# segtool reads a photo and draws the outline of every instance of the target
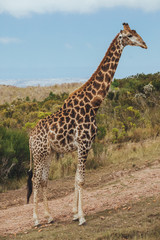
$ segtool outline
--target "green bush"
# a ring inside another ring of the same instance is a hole
[[[29,162],[29,154],[28,137],[27,133],[21,130],[17,130],[9,129],[2,127],[0,127],[0,174],[0,178],[1,182],[3,182],[9,178],[14,178],[18,179],[24,175]]]
[[[106,136],[106,131],[107,133],[106,128],[104,125],[99,125],[97,128],[97,137],[100,141],[101,140]]]

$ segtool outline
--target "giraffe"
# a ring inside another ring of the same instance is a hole
[[[86,222],[83,210],[83,200],[82,202],[83,187],[85,180],[85,166],[88,153],[95,138],[97,129],[95,118],[97,111],[99,108],[108,91],[124,47],[128,45],[141,47],[147,49],[147,47],[145,43],[135,30],[131,30],[127,23],[123,23],[123,29],[116,36],[109,47],[105,55],[97,69],[86,83],[84,83],[81,87],[70,94],[59,111],[39,121],[35,128],[31,132],[29,140],[30,154],[30,172],[28,182],[28,194],[27,199],[29,200],[32,190],[31,178],[32,178],[34,194],[33,199],[34,206],[33,209],[33,217],[35,226],[39,224],[37,211],[38,209],[38,194],[40,187],[42,188],[44,205],[45,211],[45,215],[48,219],[48,223],[52,222],[53,219],[49,211],[47,200],[47,183],[50,164],[54,153],[64,153],[74,151],[78,151],[78,160],[77,169],[75,177],[75,187],[73,213],[73,220],[79,220],[79,226]],[[34,162],[33,175],[33,179],[32,176],[32,157]]]

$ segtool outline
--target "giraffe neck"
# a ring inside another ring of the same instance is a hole
[[[99,107],[106,95],[108,91],[115,73],[123,50],[123,47],[119,38],[119,33],[112,42],[105,55],[100,64],[95,72],[82,88],[82,90],[86,91],[86,96],[88,91],[90,91],[92,95],[92,99],[90,95],[90,100],[93,108],[97,111]]]
[[[90,106],[94,111],[96,113],[107,93],[116,70],[123,50],[123,46],[121,42],[120,34],[119,32],[112,42],[105,55],[97,69],[93,74],[89,80],[78,89],[77,90],[70,94],[69,98],[65,101],[65,106],[63,107],[69,106],[70,100],[71,102],[73,98],[75,102],[78,100],[80,102],[84,101],[84,104],[89,104]],[[75,105],[74,103],[73,106]]]

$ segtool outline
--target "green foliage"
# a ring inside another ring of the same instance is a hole
[[[32,129],[36,126],[37,122],[31,122],[33,123],[27,122],[23,128],[24,130],[28,130]]]
[[[21,130],[17,130],[9,129],[2,127],[0,127],[0,174],[0,178],[1,182],[3,182],[8,178],[15,178],[19,179],[25,172],[26,166],[28,166],[29,156],[28,137],[27,133]]]
[[[101,140],[106,136],[106,127],[103,125],[99,125],[97,129],[97,137],[100,141]]]
[[[30,99],[28,95],[26,98],[26,101],[30,101]]]

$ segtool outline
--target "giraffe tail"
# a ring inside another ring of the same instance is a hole
[[[29,202],[29,200],[32,193],[33,188],[32,179],[33,174],[32,167],[32,159],[31,146],[30,148],[30,170],[28,172],[27,189],[27,205]]]
[[[32,184],[32,179],[33,173],[32,169],[28,171],[28,175],[27,186],[27,204],[29,203],[30,195],[31,197],[33,187]]]

